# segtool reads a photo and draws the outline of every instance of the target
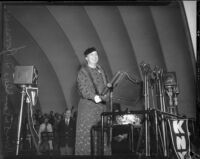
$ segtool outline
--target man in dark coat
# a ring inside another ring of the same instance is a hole
[[[63,155],[72,155],[74,151],[75,139],[75,120],[72,118],[71,114],[71,110],[67,109],[66,110],[64,114],[64,118],[59,122],[58,127],[58,136],[59,140],[60,154]]]

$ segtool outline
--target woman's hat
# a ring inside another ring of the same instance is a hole
[[[84,55],[85,57],[91,53],[97,50],[95,49],[97,48],[92,47],[87,49],[86,49],[84,53]]]

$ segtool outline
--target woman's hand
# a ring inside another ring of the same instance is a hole
[[[102,100],[100,96],[99,95],[95,95],[94,99],[95,103],[100,103]]]

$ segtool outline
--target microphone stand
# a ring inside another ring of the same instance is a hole
[[[107,94],[109,91],[109,97],[110,111],[113,112],[113,104],[112,100],[113,96],[113,91],[114,89],[120,81],[121,80],[123,79],[124,75],[124,73],[120,71],[118,71],[113,78],[110,83],[108,83],[106,87],[104,89],[101,94],[101,96],[103,96]]]
[[[164,89],[162,84],[163,80],[163,70],[157,67],[154,69],[156,69],[157,81],[156,79],[157,89],[157,94],[159,97],[159,102],[161,111],[161,126],[163,141],[163,152],[165,157],[167,157],[168,156],[167,149],[166,131],[166,127],[164,115],[162,113],[165,112],[166,112],[164,98],[164,92],[163,88]]]
[[[158,132],[158,117],[157,110],[155,105],[154,96],[154,90],[156,82],[157,78],[156,80],[156,75],[154,71],[151,72],[150,81],[150,87],[151,91],[152,105],[153,109],[151,109],[153,112],[155,124],[154,123],[155,127],[155,131],[156,145],[156,151],[158,155],[159,152],[159,146],[158,141],[159,143]]]
[[[150,68],[149,64],[141,64],[140,66],[142,71],[144,75],[144,90],[145,106],[145,110],[148,111],[150,110],[149,101],[149,73],[151,72],[151,68]],[[150,155],[150,137],[149,122],[149,113],[145,113],[145,153],[146,157],[149,157]]]
[[[110,111],[113,114],[113,100],[112,102],[113,95],[113,91],[115,87],[116,87],[119,82],[124,76],[123,72],[118,71],[113,78],[110,83],[108,83],[106,87],[104,89],[101,94],[103,96],[107,94],[109,91],[109,97]],[[101,115],[101,155],[104,155],[104,115]],[[111,127],[110,132],[110,144],[112,140],[112,127]],[[110,120],[110,125],[112,126],[113,116],[112,114],[111,122]]]

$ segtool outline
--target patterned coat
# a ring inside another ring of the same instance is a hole
[[[102,68],[98,65],[98,67],[94,69],[95,68],[91,68],[87,66],[81,68],[78,74],[77,83],[78,81],[78,87],[81,97],[78,107],[78,111],[76,129],[76,135],[75,154],[78,155],[90,155],[91,153],[91,134],[90,136],[91,127],[99,122],[100,122],[101,117],[101,113],[106,109],[106,105],[102,103],[95,104],[94,99],[95,94],[96,96],[94,85],[95,84],[97,89],[100,94],[107,83],[105,74]],[[91,81],[91,79],[87,71],[90,71],[94,84]],[[88,67],[88,69],[84,68]]]

